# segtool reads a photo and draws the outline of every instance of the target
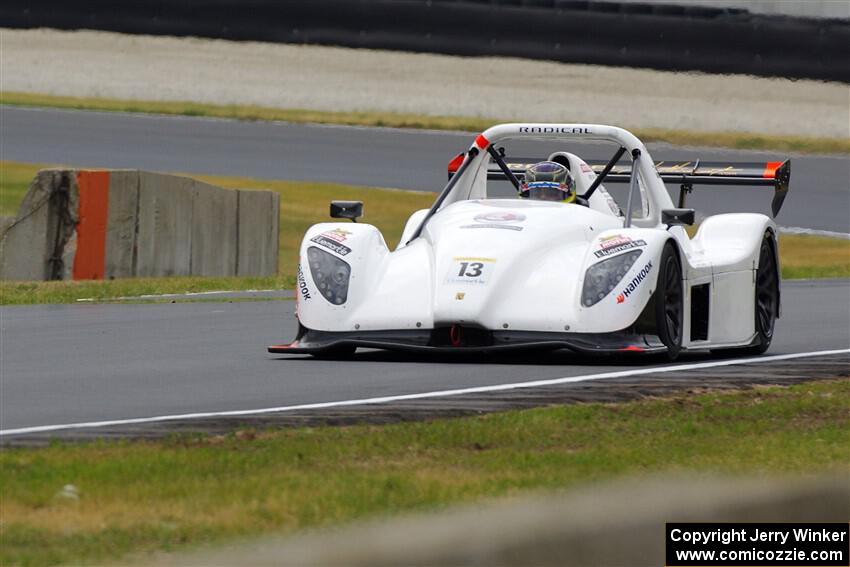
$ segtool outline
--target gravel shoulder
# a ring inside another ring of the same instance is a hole
[[[539,121],[606,122],[633,128],[661,128],[710,132],[722,131],[837,138],[850,138],[850,86],[844,84],[694,73],[678,73],[491,57],[476,58],[370,50],[184,38],[127,35],[104,32],[0,29],[0,90],[69,96],[250,105],[332,111],[376,111]]]

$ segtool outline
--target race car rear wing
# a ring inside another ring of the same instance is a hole
[[[790,186],[790,160],[767,162],[742,162],[738,163],[720,162],[706,162],[698,160],[685,162],[658,161],[654,164],[664,183],[681,183],[678,208],[684,208],[687,194],[691,193],[694,185],[752,186],[774,186],[774,195],[771,207],[773,216],[776,217],[782,206]],[[629,163],[613,165],[604,178],[605,182],[630,182],[632,167]],[[523,158],[506,158],[506,165],[515,176],[520,177],[530,165],[541,160]],[[495,180],[509,179],[498,163],[491,163],[488,168],[488,179]],[[609,162],[592,160],[587,162],[595,174],[602,174]],[[458,165],[454,159],[449,165],[449,178],[456,170]]]

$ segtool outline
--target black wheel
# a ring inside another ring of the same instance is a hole
[[[755,355],[764,353],[770,346],[774,333],[774,329],[779,309],[779,275],[776,260],[774,239],[771,232],[766,232],[761,244],[755,287],[754,325],[756,334],[755,343],[751,346],[741,349],[741,353]]]
[[[673,244],[668,242],[662,252],[656,289],[654,294],[656,330],[660,339],[667,348],[667,358],[672,361],[676,359],[681,349],[683,333],[683,308],[682,275],[681,266]]]

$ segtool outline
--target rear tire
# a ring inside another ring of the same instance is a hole
[[[683,333],[683,317],[684,309],[681,265],[673,244],[669,242],[664,247],[659,264],[659,271],[656,289],[653,296],[655,307],[655,316],[656,330],[661,341],[667,348],[666,358],[671,361],[677,358],[681,349]]]
[[[755,286],[754,311],[754,324],[757,343],[739,350],[743,355],[760,355],[767,351],[772,341],[776,321],[779,309],[779,276],[776,262],[775,243],[771,232],[767,231],[764,235],[761,246]]]

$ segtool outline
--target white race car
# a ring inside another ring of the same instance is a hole
[[[486,352],[509,349],[568,349],[583,353],[641,352],[666,354],[671,361],[683,350],[734,349],[743,354],[759,354],[769,348],[780,309],[780,274],[775,223],[767,215],[746,213],[720,214],[706,218],[693,238],[683,227],[694,223],[694,210],[685,208],[685,198],[695,184],[774,185],[773,214],[775,218],[789,187],[790,162],[730,164],[692,162],[671,164],[655,163],[643,143],[624,128],[589,124],[513,124],[496,125],[478,136],[468,150],[449,163],[450,180],[431,208],[411,214],[397,249],[390,251],[376,226],[353,222],[319,223],[308,229],[301,245],[296,295],[297,336],[291,344],[268,347],[271,353],[303,353],[335,357],[350,355],[358,347],[428,351]],[[526,199],[494,197],[497,188],[510,182],[518,189],[529,164],[543,159],[566,165],[574,179],[576,199],[570,203]],[[499,144],[522,137],[555,141],[560,145],[573,140],[608,140],[618,148],[609,162],[587,161],[565,150],[533,159],[507,158]],[[354,220],[362,214],[361,202],[337,202],[331,204],[331,217]],[[622,208],[601,183],[628,183]],[[664,181],[681,183],[678,207],[670,199]],[[632,163],[617,165],[625,154]]]

